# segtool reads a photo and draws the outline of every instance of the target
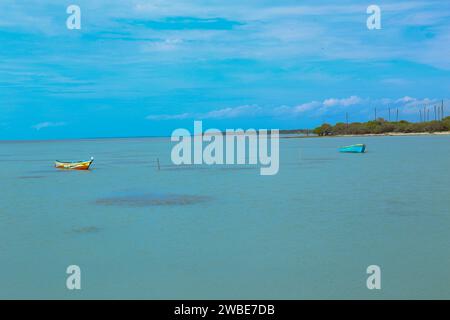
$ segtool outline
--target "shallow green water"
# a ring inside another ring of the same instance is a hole
[[[247,299],[362,298],[450,298],[450,138],[446,136],[423,136],[419,137],[386,137],[303,139],[282,139],[280,143],[280,172],[274,176],[260,176],[256,167],[174,167],[170,160],[171,143],[167,139],[124,139],[42,142],[0,142],[0,298],[132,298],[213,299],[224,298]],[[92,172],[57,171],[52,167],[52,160],[88,158],[92,155],[96,158]],[[66,267],[72,264],[80,265],[82,272],[82,291],[66,290]],[[382,268],[382,289],[371,291],[366,288],[366,268],[373,263]],[[365,142],[369,148],[366,154],[339,154],[337,146]],[[155,159],[160,158],[161,170],[156,169]]]

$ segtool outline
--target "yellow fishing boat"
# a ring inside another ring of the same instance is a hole
[[[55,167],[61,169],[80,170],[89,170],[89,168],[91,165],[94,159],[92,156],[91,159],[87,161],[66,162],[64,162],[56,160],[55,163]]]

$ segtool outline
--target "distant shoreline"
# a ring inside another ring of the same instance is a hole
[[[314,129],[277,129],[279,132],[280,138],[284,139],[295,138],[303,138],[348,137],[360,137],[383,136],[425,136],[446,135],[450,135],[450,130],[445,131],[421,132],[395,132],[373,133],[352,133],[347,134],[340,132],[328,132],[324,133],[316,131],[322,127]],[[172,136],[131,136],[127,137],[121,136],[115,137],[88,137],[72,138],[50,139],[30,139],[16,140],[0,139],[0,143],[24,143],[33,142],[37,143],[42,142],[80,141],[107,140],[142,139],[170,139]],[[250,129],[242,129],[242,132],[233,132],[233,134],[241,135],[258,134],[260,129],[251,129],[254,131],[246,132]],[[274,129],[268,129],[266,133],[271,134]],[[205,132],[201,133],[205,136],[212,135]],[[225,136],[227,133],[225,130],[220,133]],[[450,120],[450,117],[446,117],[446,121]],[[336,127],[343,124],[338,124],[333,127]],[[331,125],[330,129],[334,129]]]
[[[319,138],[328,138],[351,137],[361,137],[402,136],[439,136],[450,135],[450,131],[440,132],[427,132],[405,133],[392,133],[370,134],[350,134],[330,135],[320,136],[312,133],[308,135],[301,133],[293,133],[292,130],[286,130],[288,132],[283,132],[284,130],[280,130],[280,135],[280,139]],[[114,140],[137,139],[158,139],[165,138],[170,139],[170,136],[139,136],[135,137],[112,137],[90,138],[75,138],[59,139],[37,140],[0,140],[0,143],[31,143],[29,142],[37,143],[48,142],[79,141],[88,140],[86,141],[99,140]],[[281,136],[282,135],[291,135],[289,136]]]
[[[285,137],[279,137],[284,139],[297,138],[328,138],[351,137],[366,137],[395,136],[431,136],[450,135],[450,131],[445,131],[447,132],[428,132],[406,133],[392,133],[370,134],[349,134],[333,135],[329,135],[321,136],[313,134],[309,135],[305,135],[295,134],[289,133],[293,136]],[[284,134],[281,131],[280,134]]]
[[[349,135],[338,135],[343,137],[364,136],[411,136],[426,135],[424,136],[431,135],[450,135],[450,131],[446,131],[444,132],[426,132],[406,133],[402,133],[398,132],[394,133],[371,134],[365,134],[357,135],[359,134]]]

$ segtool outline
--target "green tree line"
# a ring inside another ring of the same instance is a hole
[[[320,136],[338,135],[353,134],[357,135],[362,134],[373,134],[396,133],[427,133],[450,131],[450,117],[446,117],[440,121],[416,122],[409,122],[404,120],[396,122],[391,122],[381,118],[371,121],[362,123],[356,122],[347,124],[345,123],[336,123],[334,126],[327,123],[325,123],[313,130],[314,133]]]

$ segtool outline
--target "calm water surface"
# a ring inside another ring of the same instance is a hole
[[[0,142],[0,298],[92,298],[251,299],[358,298],[450,298],[450,137],[446,136],[282,139],[280,143],[280,172],[274,176],[260,176],[256,167],[174,167],[170,160],[171,144],[168,139],[115,139],[45,142]],[[52,168],[53,160],[78,160],[95,156],[95,163],[91,172],[58,171]],[[82,290],[75,292],[65,289],[66,267],[72,264],[80,265],[82,272]],[[382,291],[369,291],[366,287],[366,267],[377,263],[382,269]],[[367,154],[338,154],[337,147],[353,143],[367,143]],[[160,158],[161,170],[157,170],[155,159]]]

